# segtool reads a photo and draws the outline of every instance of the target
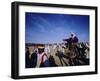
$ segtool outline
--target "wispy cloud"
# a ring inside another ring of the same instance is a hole
[[[62,42],[62,39],[70,37],[70,32],[75,32],[78,36],[81,41],[87,41],[89,38],[89,16],[86,16],[82,15],[84,16],[77,15],[71,16],[73,15],[67,15],[51,14],[35,13],[27,13],[26,16],[26,39],[25,37],[26,42],[31,42],[36,43],[34,42],[43,43],[58,42]]]

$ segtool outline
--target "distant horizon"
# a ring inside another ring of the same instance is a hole
[[[61,42],[61,43],[25,43],[25,44],[60,44],[65,42]],[[78,43],[87,43],[87,42],[78,42]],[[88,43],[89,43],[89,42]]]
[[[63,39],[66,39],[70,37],[70,33],[73,32],[74,32],[79,39],[79,42],[89,42],[89,16],[87,15],[80,15],[64,14],[57,14],[41,13],[34,13],[26,12],[25,15],[25,28],[26,26],[25,31],[25,43],[41,43],[45,44],[50,43],[63,43]]]

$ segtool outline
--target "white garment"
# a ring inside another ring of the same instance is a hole
[[[85,52],[86,58],[89,59],[90,55],[89,57],[89,52],[86,48]]]
[[[45,53],[48,54],[50,53],[50,47],[49,46],[45,46]]]

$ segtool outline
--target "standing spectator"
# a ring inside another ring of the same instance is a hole
[[[37,56],[36,52],[30,53],[28,47],[27,49],[25,59],[25,63],[26,63],[25,67],[28,68],[32,68],[36,67],[37,61]]]
[[[44,47],[39,47],[38,49],[38,53],[39,63],[39,67],[49,67],[49,59],[47,55],[44,51]]]

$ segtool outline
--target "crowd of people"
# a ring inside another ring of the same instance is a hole
[[[62,40],[66,42],[59,44],[53,44],[41,46],[33,46],[31,49],[27,46],[26,45],[25,64],[26,62],[25,66],[26,68],[43,67],[50,67],[65,66],[70,66],[85,65],[89,65],[89,44],[88,42],[82,43],[84,42],[79,42],[79,40],[77,36],[73,33],[71,33],[71,37],[67,39],[64,39]]]

